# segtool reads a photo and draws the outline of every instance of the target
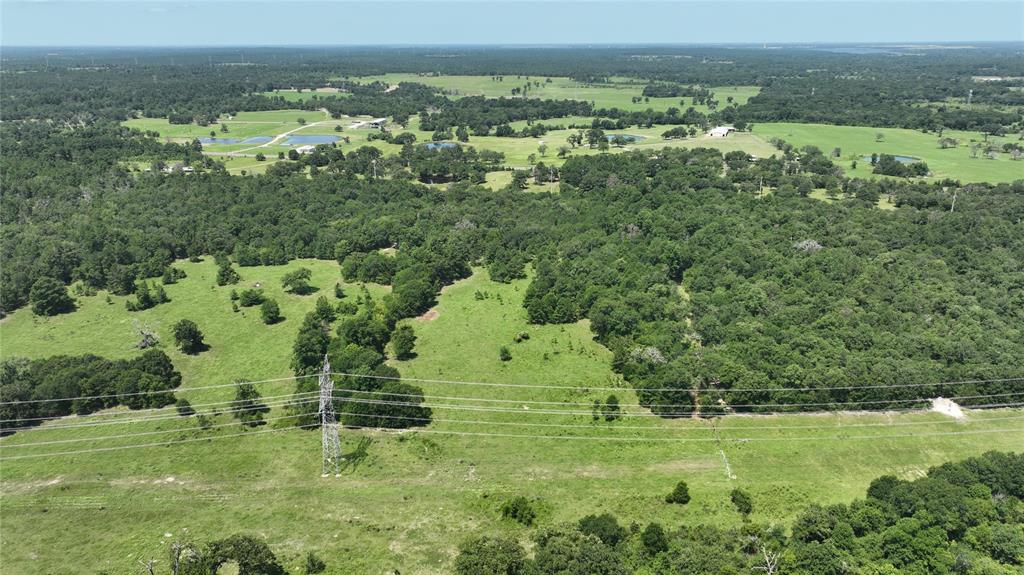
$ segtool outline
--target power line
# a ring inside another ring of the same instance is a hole
[[[144,395],[170,393],[180,393],[237,386],[239,382],[254,384],[261,384],[295,380],[310,377],[317,377],[317,375],[308,375],[296,376],[254,381],[239,380],[237,383],[212,385],[206,386],[146,391],[112,394],[42,399],[20,400],[0,402],[0,405],[12,405],[42,403],[62,401],[71,401],[101,399],[117,398]]]
[[[443,409],[538,415],[592,415],[593,411],[538,409],[525,408],[521,409],[479,406],[420,403],[348,398],[346,402],[357,403],[414,407],[425,407],[435,409]],[[618,415],[622,417],[690,417],[694,414],[691,410],[684,412],[663,412],[659,413],[651,412],[635,413],[623,412]],[[1000,407],[1015,407],[1024,405],[1021,401],[1012,403],[996,403],[971,406],[966,407],[977,409],[984,409]],[[912,412],[921,411],[920,408],[902,409],[866,410],[858,410],[863,413],[904,412]],[[780,414],[827,414],[835,411],[818,411],[766,412]]]
[[[559,406],[592,406],[595,402],[567,402],[521,399],[500,399],[434,395],[411,393],[397,393],[378,391],[367,391],[344,389],[337,390],[400,397],[427,398],[451,401],[477,401],[489,403],[510,403],[552,405]],[[874,400],[835,402],[822,402],[775,404],[722,404],[721,406],[727,408],[806,407],[838,405],[855,405],[874,404],[907,403],[931,401],[933,398],[907,398],[906,399]],[[946,399],[954,400],[963,399],[974,399],[1020,395],[1024,395],[1024,390],[1017,392],[964,396],[952,396]],[[674,407],[693,407],[694,403],[680,404],[652,404],[648,405],[640,404],[619,404],[619,407],[648,408],[652,406],[669,408]],[[337,399],[349,399],[343,396]]]
[[[312,427],[309,423],[272,429],[200,438],[190,438],[181,440],[123,446],[119,446],[81,450],[10,456],[0,458],[0,462],[11,460],[69,455],[77,455],[91,453],[113,451],[138,448],[157,447],[202,441],[206,441],[272,433],[288,430]]]
[[[53,415],[44,417],[0,419],[0,423],[18,422],[27,421],[44,421],[73,416],[77,418],[100,417],[117,417],[125,415],[135,416],[142,413],[163,411],[174,404],[169,404],[163,407],[142,409],[123,412],[107,413],[100,411],[84,414]],[[198,404],[190,404],[190,408],[213,407],[230,407],[239,401],[237,400],[226,401]],[[294,393],[270,396],[262,396],[260,400],[269,400],[283,398],[297,398],[306,395],[315,394],[318,392],[306,392],[298,394]]]
[[[688,392],[692,390],[682,388],[636,388],[628,386],[621,387],[573,386],[556,386],[537,384],[510,384],[479,382],[463,382],[451,380],[431,380],[416,378],[393,377],[395,375],[377,375],[365,373],[347,373],[335,371],[330,374],[348,378],[362,378],[403,382],[414,382],[424,384],[444,384],[464,386],[482,386],[487,387],[541,389],[584,391],[632,391],[655,392]],[[1024,382],[1023,378],[1007,378],[995,380],[966,380],[955,382],[939,382],[927,384],[896,384],[877,386],[847,386],[820,388],[727,388],[723,389],[707,388],[697,391],[740,392],[792,392],[815,391],[842,391],[876,389],[920,388],[935,386],[954,386],[974,384],[989,384],[1013,382]]]
[[[178,429],[162,430],[124,434],[59,440],[51,440],[35,442],[20,443],[8,445],[0,445],[0,449],[9,449],[31,447],[43,445],[61,444],[100,441],[115,439],[122,439],[145,436],[183,432],[189,431],[191,429],[179,428]],[[267,422],[288,419],[313,415],[317,415],[318,411],[309,413],[297,414],[263,419],[262,422]],[[200,429],[204,430],[233,426],[243,425],[245,424],[236,421],[234,422],[212,425]]]
[[[397,433],[416,433],[462,436],[556,440],[599,441],[634,443],[702,443],[723,441],[736,443],[759,442],[877,440],[986,434],[997,433],[1023,433],[1024,429],[1000,429],[884,435],[837,436],[750,438],[746,437],[734,438],[646,438],[603,436],[519,434],[424,429],[402,430]],[[202,438],[191,438],[183,440],[58,452],[0,457],[0,462],[13,460],[83,454],[172,445],[195,442],[272,433],[293,429],[314,427],[311,424],[300,425],[257,431]],[[384,432],[388,431],[375,427],[350,425],[346,428]]]
[[[638,388],[627,386],[609,387],[502,383],[450,380],[432,379],[339,372],[330,372],[335,376],[409,382],[475,386],[585,391],[690,392],[685,388]],[[891,389],[959,385],[1000,383],[1024,381],[1024,376],[1011,378],[966,380],[924,383],[825,387],[779,388],[705,388],[698,391],[721,392],[822,392],[870,389]],[[13,405],[113,398],[166,393],[185,393],[204,390],[235,387],[236,383],[184,388],[101,395],[24,400],[0,402],[0,405]],[[318,377],[319,374],[312,374],[253,381],[239,380],[254,385]]]
[[[594,425],[580,424],[525,422],[508,422],[481,420],[450,419],[382,414],[374,414],[370,415],[356,412],[339,412],[340,416],[353,415],[393,420],[416,421],[432,424],[441,423],[495,426],[534,427],[565,429],[597,429]],[[714,426],[718,431],[739,430],[777,431],[786,430],[835,430],[847,428],[878,428],[956,424],[961,424],[954,420],[947,420],[878,423],[816,425],[768,426]],[[87,442],[182,432],[189,430],[180,428],[176,429],[59,440],[20,443],[11,445],[0,445],[0,449],[24,448],[45,445]],[[702,425],[690,427],[673,427],[612,425],[609,430],[636,430],[656,432],[694,432],[713,431],[712,425],[707,425],[705,420],[700,420]],[[318,411],[267,418],[262,421],[268,422],[322,414]],[[989,417],[968,423],[984,423],[1024,419],[1023,416]],[[202,430],[241,425],[239,421],[208,426]]]
[[[175,413],[133,419],[119,419],[91,422],[79,424],[34,426],[4,428],[3,431],[45,431],[61,429],[81,428],[112,425],[121,425],[178,419],[182,419],[204,415],[198,413],[187,416],[182,416]],[[283,407],[315,402],[317,398],[297,400],[292,400],[264,403],[251,408],[231,409],[230,412],[248,411],[265,407]]]

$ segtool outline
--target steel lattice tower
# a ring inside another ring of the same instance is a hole
[[[322,372],[319,377],[319,386],[320,396],[319,411],[322,434],[322,476],[327,478],[332,472],[336,476],[340,475],[340,466],[341,456],[338,426],[333,404],[333,389],[334,383],[330,374],[330,366],[328,358],[325,354]]]

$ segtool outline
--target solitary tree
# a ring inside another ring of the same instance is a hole
[[[684,505],[690,501],[690,496],[687,485],[685,481],[680,481],[669,495],[666,496],[665,501],[668,503]]]
[[[310,287],[308,282],[311,277],[311,270],[303,267],[288,273],[283,276],[281,281],[284,288],[288,291],[298,294],[304,294],[310,292]]]
[[[746,518],[752,513],[753,509],[752,499],[748,493],[738,488],[733,490],[730,495],[731,500],[738,512]]]
[[[401,360],[410,357],[415,345],[416,337],[413,328],[408,325],[401,325],[394,330],[391,336],[391,342],[396,358]]]
[[[260,402],[261,396],[252,383],[241,381],[236,381],[236,392],[232,408],[235,417],[246,426],[253,427],[265,424],[262,414],[268,412],[269,408]]]
[[[41,277],[31,286],[29,297],[32,304],[32,310],[36,315],[51,316],[74,310],[74,301],[68,294],[64,286],[58,280],[48,277]]]
[[[182,319],[173,326],[173,332],[176,344],[184,354],[194,354],[203,350],[205,346],[202,333],[195,322],[187,319]]]
[[[282,320],[279,307],[276,301],[272,299],[266,299],[261,305],[261,314],[263,322],[268,325],[274,324]]]

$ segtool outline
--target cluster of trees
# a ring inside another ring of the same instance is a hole
[[[488,98],[481,96],[472,96],[446,102],[444,106],[435,112],[421,111],[419,116],[420,120],[420,129],[428,131],[454,129],[461,126],[467,127],[473,135],[483,136],[489,134],[495,127],[521,120],[533,121],[570,116],[591,116],[594,110],[589,102],[574,100],[545,100],[534,98]]]
[[[1016,106],[1024,105],[1024,97],[1010,95],[1011,89],[979,85],[968,76],[934,73],[926,67],[911,74],[871,74],[869,78],[858,74],[847,76],[817,73],[798,78],[777,78],[766,83],[759,94],[738,110],[740,116],[747,121],[770,122],[815,122],[845,125],[887,126],[936,131],[946,128],[965,130],[998,131],[1001,127],[1020,126],[1022,118],[1021,108],[998,109],[987,107],[960,108],[946,104],[923,106],[919,102],[945,103],[949,100],[963,100],[971,90],[976,94],[972,101],[996,104],[1005,98],[1018,99]]]
[[[622,525],[610,514],[590,515],[573,524],[544,527],[534,532],[532,558],[516,538],[483,536],[464,541],[454,562],[457,575],[496,573],[504,575],[624,575],[631,572],[664,575],[761,572],[777,575],[840,575],[848,573],[968,574],[1019,573],[1024,563],[1024,456],[991,452],[980,457],[932,468],[924,478],[906,482],[887,475],[872,482],[865,499],[847,505],[809,506],[798,515],[788,537],[780,526],[750,523],[751,497],[743,490],[734,490],[729,498],[745,519],[740,528],[721,528],[703,525],[672,528],[657,523]]]
[[[929,174],[929,169],[926,163],[918,161],[910,162],[901,162],[894,156],[887,154],[876,155],[872,154],[871,160],[872,172],[884,175],[900,177],[910,177],[925,176]]]
[[[335,382],[335,407],[343,425],[359,427],[405,428],[429,424],[432,410],[424,406],[422,390],[418,387],[400,382],[400,371],[385,364],[385,350],[389,343],[396,358],[405,360],[411,355],[415,342],[415,335],[409,325],[396,326],[398,319],[420,313],[430,305],[440,284],[429,279],[430,270],[417,264],[403,268],[393,276],[392,292],[379,304],[366,293],[359,297],[360,306],[320,305],[305,317],[293,347],[292,369],[298,376],[311,376],[322,371],[324,355],[328,357]],[[307,404],[298,399],[290,409],[297,424],[315,427],[317,422]],[[314,377],[299,377],[295,391],[297,397],[319,388]],[[332,338],[331,327],[336,319],[337,325]],[[338,310],[352,313],[338,314]]]
[[[122,404],[132,409],[162,407],[174,403],[173,389],[181,384],[181,376],[163,351],[150,349],[131,360],[111,360],[93,355],[73,356],[54,356],[46,359],[28,360],[17,358],[7,360],[0,364],[0,434],[10,433],[20,428],[37,425],[48,419],[74,414],[82,415]]]
[[[687,85],[668,83],[651,83],[643,87],[642,94],[646,97],[689,97],[702,102],[713,98],[713,92],[709,89],[705,87],[697,85]]]

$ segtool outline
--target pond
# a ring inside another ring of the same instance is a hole
[[[267,143],[273,140],[273,138],[268,136],[255,136],[246,139],[240,143],[245,144],[262,144]]]
[[[912,156],[894,155],[895,160],[900,163],[907,164],[913,163],[921,161],[921,158],[913,157]],[[871,156],[869,155],[862,158],[866,162],[871,162]]]
[[[457,148],[458,144],[451,142],[430,142],[425,144],[425,147],[430,150],[440,149],[444,149]]]
[[[238,138],[222,138],[200,137],[199,139],[200,143],[204,145],[211,144],[236,144],[241,140]]]
[[[612,134],[606,136],[609,142],[613,141],[616,137],[620,137],[624,138],[626,142],[632,143],[646,139],[646,137],[641,135],[621,134]]]
[[[327,144],[339,141],[341,137],[333,135],[296,135],[294,136],[289,136],[280,144],[284,146],[305,145],[310,145]]]

